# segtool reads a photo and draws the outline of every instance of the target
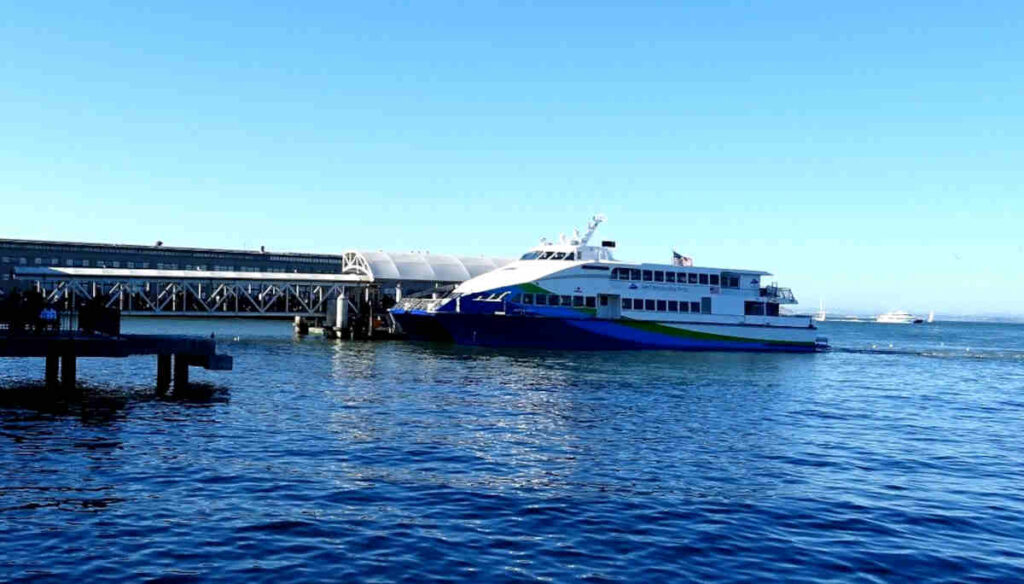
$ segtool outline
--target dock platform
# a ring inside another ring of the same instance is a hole
[[[131,356],[152,355],[157,356],[156,389],[159,395],[165,394],[172,384],[176,392],[188,386],[189,367],[195,366],[210,370],[224,371],[233,369],[232,356],[216,353],[216,340],[198,337],[163,335],[94,335],[77,332],[65,332],[53,334],[24,334],[0,335],[0,358],[46,358],[46,383],[48,387],[60,387],[66,390],[75,389],[77,358],[122,358]]]

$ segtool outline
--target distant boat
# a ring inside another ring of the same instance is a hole
[[[905,311],[901,311],[891,311],[877,316],[874,322],[886,324],[911,324],[917,322],[923,322],[922,320]]]
[[[819,298],[819,310],[815,316],[814,315],[814,320],[818,322],[826,322],[826,313],[823,306],[823,301]]]
[[[934,310],[930,311],[928,316],[926,320],[926,323],[933,323],[934,321]]]

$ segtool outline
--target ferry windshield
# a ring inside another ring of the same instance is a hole
[[[523,255],[520,259],[521,260],[534,260],[538,258],[540,254],[540,252],[539,252],[533,251],[535,252],[529,252]]]

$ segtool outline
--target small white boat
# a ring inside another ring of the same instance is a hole
[[[815,316],[813,317],[814,321],[819,322],[826,322],[826,313],[823,306],[823,301],[819,298],[819,310]]]
[[[905,311],[898,310],[896,311],[891,311],[877,316],[874,322],[886,324],[911,324],[922,320]]]

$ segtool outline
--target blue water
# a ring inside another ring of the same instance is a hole
[[[68,403],[39,399],[43,362],[0,359],[0,581],[114,581],[148,578],[220,581],[715,581],[1014,581],[1024,573],[1024,326],[992,324],[891,325],[824,323],[835,351],[812,355],[642,352],[592,353],[484,350],[399,342],[359,343],[293,340],[285,323],[145,321],[127,323],[134,332],[216,332],[223,350],[235,356],[235,372],[194,371],[195,389],[184,399],[153,398],[154,359],[84,360],[78,366],[86,397]]]

